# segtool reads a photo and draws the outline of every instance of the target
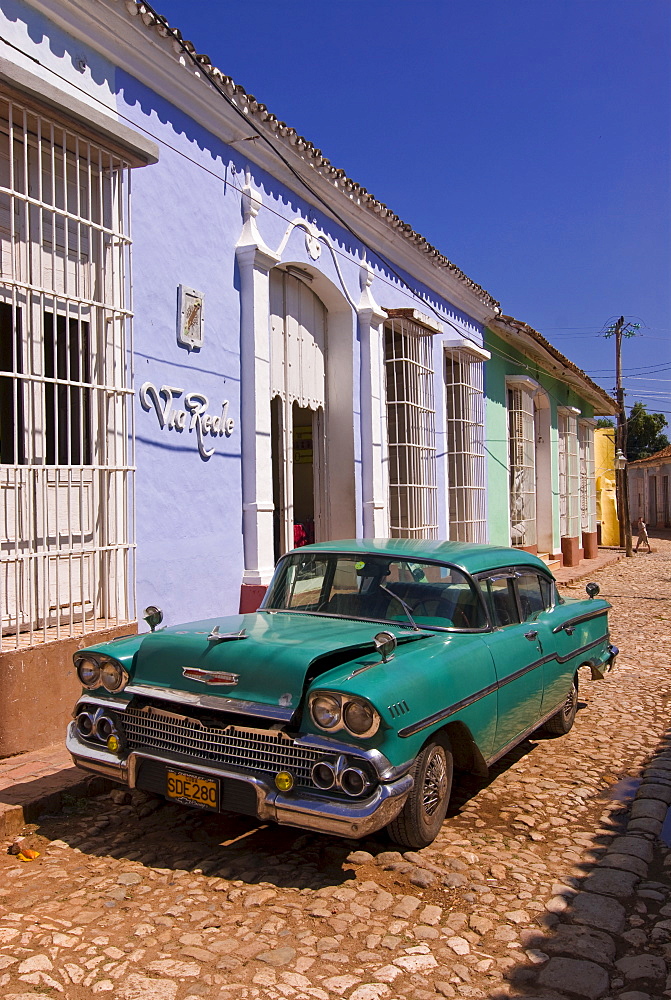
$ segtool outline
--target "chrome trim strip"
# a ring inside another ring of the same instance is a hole
[[[608,613],[607,612],[611,606],[609,603],[608,606],[604,608],[594,610],[566,620],[562,624],[555,626],[552,630],[552,634],[555,634],[567,627],[573,626],[577,624]]]
[[[210,709],[238,714],[289,722],[294,714],[295,709],[269,705],[238,699],[180,691],[169,688],[154,687],[135,683],[127,686],[124,690],[124,694],[147,698],[153,698],[177,704]]]
[[[85,704],[105,708],[112,710],[124,711],[128,706],[130,702],[130,698],[106,698],[103,696],[94,696],[86,694],[82,694],[78,700],[72,712],[73,718],[78,714],[81,706]]]
[[[560,656],[555,654],[551,657],[557,660],[561,664],[565,663],[572,659],[593,648],[603,642],[609,640],[609,634],[608,632],[589,643],[579,648],[565,656]]]
[[[565,663],[581,655],[610,637],[607,632],[605,635],[563,657],[555,653],[549,654],[518,670],[500,681],[496,681],[470,696],[424,719],[405,727],[398,731],[398,735],[403,738],[411,736],[424,729],[444,720],[519,678],[528,672],[554,660],[561,664]],[[542,725],[542,721],[534,724],[530,732]]]
[[[549,654],[536,660],[501,679],[497,684],[497,688],[502,688],[515,681],[527,673],[548,662],[555,658],[554,654]]]
[[[199,683],[217,685],[236,686],[239,680],[239,674],[235,674],[228,671],[207,670],[196,667],[182,666],[182,674],[185,678],[193,680]]]
[[[490,685],[450,706],[436,713],[431,716],[403,728],[398,731],[399,737],[408,737],[414,735],[423,729],[435,724],[468,707],[477,701],[497,691],[500,685],[497,681]]]

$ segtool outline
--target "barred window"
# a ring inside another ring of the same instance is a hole
[[[2,617],[1,649],[82,634],[130,619],[132,535],[131,511],[131,391],[127,384],[130,314],[126,305],[129,276],[128,164],[119,156],[20,101],[0,95],[0,497],[0,609]]]
[[[586,533],[592,533],[596,531],[596,499],[595,476],[594,441],[594,432],[592,423],[587,421],[578,421],[579,462],[580,476],[580,512],[581,530]]]
[[[445,368],[448,468],[449,481],[448,485],[450,539],[465,542],[485,542],[487,538],[486,509],[486,473],[484,439],[483,365],[481,360],[465,350],[451,350],[446,353]]]
[[[435,412],[434,393],[433,336],[430,330],[408,318],[393,318],[385,328],[385,360],[389,459],[390,527],[392,537],[409,537],[438,538],[437,509]]]
[[[507,391],[508,411],[510,511],[511,534],[511,545],[532,546],[536,543],[536,482],[533,396],[525,388],[510,384]]]
[[[576,416],[579,411],[571,407],[559,407],[558,412],[559,450],[559,479],[560,525],[561,536],[575,538],[579,537],[581,520],[580,513],[580,485],[577,428]]]

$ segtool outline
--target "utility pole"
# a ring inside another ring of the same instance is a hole
[[[620,545],[625,548],[626,556],[633,557],[633,552],[628,490],[628,472],[626,459],[627,451],[627,419],[625,407],[625,396],[622,383],[621,348],[623,337],[635,336],[636,330],[640,329],[640,324],[625,324],[624,316],[620,316],[616,323],[608,329],[606,337],[614,336],[616,351],[616,397],[618,405],[616,437],[616,456],[620,453],[623,458],[619,463],[616,458],[616,497],[620,534]]]

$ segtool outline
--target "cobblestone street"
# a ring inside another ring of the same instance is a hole
[[[428,849],[400,854],[381,834],[360,843],[262,825],[245,817],[216,816],[170,805],[141,793],[118,790],[97,799],[82,800],[28,828],[28,845],[41,853],[37,861],[23,862],[4,851],[0,857],[0,995],[6,998],[84,1000],[99,994],[127,1000],[278,998],[331,1000],[433,1000],[437,997],[574,996],[643,1000],[671,995],[671,888],[666,849],[645,824],[665,816],[664,788],[671,790],[671,762],[652,769],[662,790],[654,808],[640,799],[631,807],[642,771],[665,746],[671,690],[671,540],[652,539],[653,552],[607,566],[593,575],[612,604],[611,635],[621,650],[615,670],[598,683],[581,671],[580,710],[568,737],[529,739],[497,764],[485,785],[461,780],[439,839]],[[626,860],[604,866],[597,863],[614,843],[610,856]],[[630,819],[638,823],[639,836],[623,837]],[[565,590],[582,596],[585,579]]]

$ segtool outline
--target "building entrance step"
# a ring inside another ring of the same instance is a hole
[[[549,553],[539,553],[538,557],[545,562],[549,569],[553,572],[561,567],[561,562],[556,559],[552,559]]]

